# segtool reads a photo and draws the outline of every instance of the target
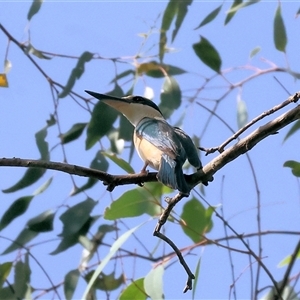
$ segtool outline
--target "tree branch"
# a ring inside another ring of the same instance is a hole
[[[298,119],[300,119],[300,105],[297,105],[296,107],[285,113],[273,120],[258,128],[253,132],[241,140],[231,147],[227,149],[215,158],[209,163],[203,167],[203,169],[195,173],[190,175],[186,175],[188,183],[192,185],[193,187],[200,183],[205,177],[209,182],[215,173],[222,168],[227,164],[235,159],[241,155],[252,149],[255,145],[267,137],[274,134],[278,133],[278,131]]]
[[[185,175],[186,180],[190,186],[194,187],[201,182],[213,181],[213,175],[227,164],[241,155],[252,149],[255,145],[267,137],[277,133],[277,131],[283,128],[289,124],[300,118],[300,107],[299,105],[294,108],[262,126],[258,128],[253,132],[223,152],[206,165],[200,170],[195,173],[189,175]],[[106,190],[111,191],[117,186],[131,184],[140,184],[146,182],[153,182],[157,181],[156,176],[157,172],[142,173],[136,174],[114,175],[98,170],[64,163],[38,160],[14,158],[2,158],[0,161],[0,166],[33,167],[56,170],[74,175],[95,178],[103,182],[103,184],[108,186]]]

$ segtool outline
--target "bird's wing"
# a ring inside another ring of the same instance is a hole
[[[174,130],[183,147],[185,150],[187,157],[188,160],[191,165],[198,169],[202,168],[202,166],[201,162],[199,158],[198,152],[191,138],[181,129],[177,127],[174,127]]]
[[[145,139],[166,154],[171,158],[175,160],[179,160],[183,163],[186,159],[186,155],[184,150],[179,139],[172,126],[169,125],[166,121],[157,119],[149,118],[145,117],[137,125],[135,130],[137,137]]]

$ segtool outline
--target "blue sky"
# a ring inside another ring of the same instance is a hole
[[[264,1],[239,11],[227,26],[223,25],[226,12],[231,4],[226,3],[217,19],[200,29],[194,30],[208,13],[222,3],[197,1],[193,3],[174,43],[167,45],[175,49],[172,53],[166,54],[164,62],[178,66],[190,72],[176,77],[183,94],[183,105],[168,121],[174,125],[184,113],[183,129],[191,135],[201,135],[201,145],[208,148],[219,145],[233,134],[219,121],[214,117],[203,134],[203,127],[210,114],[189,100],[203,83],[203,76],[211,77],[214,73],[195,56],[191,45],[199,41],[199,35],[205,36],[218,50],[222,58],[222,70],[228,70],[224,79],[218,77],[198,95],[197,101],[212,109],[214,102],[228,87],[227,80],[235,84],[254,73],[249,67],[270,68],[270,62],[286,68],[286,56],[275,49],[273,38],[273,18],[279,2]],[[27,15],[31,2],[2,2],[1,24],[20,42],[26,42],[30,31],[31,42],[35,48],[53,53],[79,56],[85,51],[96,53],[105,58],[121,57],[125,63],[117,64],[117,73],[132,68],[132,57],[138,53],[145,57],[138,62],[150,60],[149,56],[157,53],[158,31],[167,2],[74,2],[46,1],[37,15],[28,24]],[[8,58],[13,66],[8,76],[9,88],[0,90],[1,114],[0,123],[1,157],[38,158],[39,154],[35,144],[34,134],[45,126],[45,122],[53,111],[53,104],[48,84],[37,70],[15,45],[10,44]],[[283,165],[286,160],[299,160],[299,139],[296,134],[283,144],[283,139],[289,128],[285,128],[277,135],[269,137],[254,148],[249,154],[255,172],[261,201],[261,230],[282,230],[299,231],[299,183]],[[215,175],[215,180],[205,190],[205,199],[212,205],[222,204],[225,217],[240,234],[257,232],[257,192],[249,163],[245,155],[225,167]],[[289,96],[274,79],[274,74],[291,94],[298,91],[300,83],[284,73],[262,75],[247,83],[240,89],[235,89],[220,103],[217,113],[237,131],[236,108],[238,94],[245,101],[248,109],[249,120],[285,100]],[[201,269],[195,298],[207,299],[227,298],[232,281],[227,250],[217,246],[207,246],[193,250],[194,256],[187,256],[188,263],[194,270],[197,260],[201,257]],[[35,199],[31,210],[2,231],[1,235],[14,238],[28,219],[49,208],[55,209],[63,203],[71,206],[80,201],[84,200],[83,196],[69,197],[72,187],[70,177],[61,173],[48,171],[41,181],[35,185],[17,193],[0,195],[3,211],[17,198],[31,193],[52,175],[54,179],[50,188]],[[58,240],[45,243],[32,249],[55,282],[60,282],[64,273],[78,265],[82,249],[75,247],[56,257],[47,255],[57,246]],[[110,83],[115,73],[115,65],[108,59],[94,61],[86,65],[85,73],[75,86],[75,91],[84,97],[84,89],[105,93],[114,88]],[[263,261],[279,281],[283,275],[286,268],[276,268],[277,264],[292,251],[297,241],[293,236],[268,235],[263,237]],[[282,10],[288,36],[287,58],[292,70],[299,71],[299,19],[294,18],[299,6],[296,2],[282,1]],[[186,276],[178,262],[173,259],[164,276],[164,290],[167,299],[191,299],[191,293],[181,294]],[[64,85],[76,63],[76,59],[65,59],[57,57],[50,61],[35,59],[47,74],[54,80]],[[90,116],[68,97],[62,99],[59,107],[60,125],[64,133],[75,123],[88,121]],[[249,298],[249,257],[233,252],[238,298]],[[88,151],[84,149],[85,134],[79,140],[66,146],[66,155],[69,163],[88,167],[98,148],[99,144]],[[100,201],[97,212],[101,213],[110,201],[132,187],[118,188],[111,195],[99,184],[87,194]],[[154,101],[158,103],[163,80],[144,77],[136,83],[134,93],[143,95],[146,87],[152,87],[155,96]],[[0,168],[1,190],[9,187],[19,179],[25,170],[14,168]],[[141,242],[152,250],[158,241],[151,234],[157,220],[151,220],[137,233]],[[168,223],[166,227],[167,233],[181,248],[192,244],[183,233],[178,224]],[[214,228],[207,238],[216,239],[224,236],[223,223],[214,216]],[[152,263],[143,262],[135,268],[134,278],[144,277],[150,270]],[[5,57],[7,39],[1,31],[0,36],[0,59]],[[35,265],[37,271],[32,273],[32,281],[37,280],[45,287],[48,283]],[[58,147],[51,152],[51,161],[63,161],[62,149]],[[57,129],[49,130],[47,139],[51,147],[57,143]],[[150,218],[145,215],[125,222],[130,228]],[[133,161],[133,168],[138,172],[143,165],[136,154]],[[125,244],[128,249],[140,248],[139,243],[132,239]],[[249,59],[250,52],[258,45],[262,49],[253,59]],[[261,272],[261,287],[270,284],[266,274]],[[204,165],[218,154],[208,156],[200,155]],[[229,246],[245,250],[239,241],[232,241]],[[148,32],[154,28],[146,43],[139,34]],[[0,263],[17,257],[13,254],[0,257]],[[111,165],[109,172],[116,174],[124,173],[118,168]],[[81,281],[75,295],[79,298],[83,292],[83,285]],[[257,252],[257,239],[249,239],[249,243]],[[131,87],[124,79],[121,83],[125,92]],[[9,245],[2,239],[0,252]],[[81,178],[74,178],[79,186],[86,181]],[[61,227],[57,221],[55,229],[56,234],[60,233]],[[166,245],[159,244],[162,251],[170,252]],[[53,233],[47,237],[39,237],[37,241],[47,241]],[[107,247],[100,250],[102,258],[108,251]],[[183,203],[174,210],[180,215]],[[259,123],[261,125],[272,119],[274,115]],[[103,147],[109,147],[108,140],[103,140]],[[238,66],[245,66],[237,70],[230,69]],[[121,157],[127,159],[125,150]],[[113,237],[106,243],[112,243]]]

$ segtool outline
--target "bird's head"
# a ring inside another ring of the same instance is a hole
[[[120,112],[135,126],[140,122],[140,120],[146,117],[163,119],[163,115],[158,107],[155,103],[148,99],[140,96],[134,96],[132,95],[119,98],[112,96],[98,93],[86,90],[87,93],[99,100],[112,107]]]

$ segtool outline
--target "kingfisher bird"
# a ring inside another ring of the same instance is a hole
[[[158,171],[157,176],[158,181],[171,188],[177,190],[185,196],[189,195],[191,189],[185,180],[182,168],[187,158],[189,163],[198,170],[202,168],[202,165],[198,155],[197,149],[189,136],[181,129],[177,127],[173,127],[168,124],[159,108],[155,103],[148,99],[140,96],[134,96],[132,95],[119,98],[86,90],[87,93],[99,100],[112,107],[123,114],[131,123],[135,127],[133,137],[133,141],[136,149],[140,157],[145,163],[141,172],[146,172],[147,165]]]

